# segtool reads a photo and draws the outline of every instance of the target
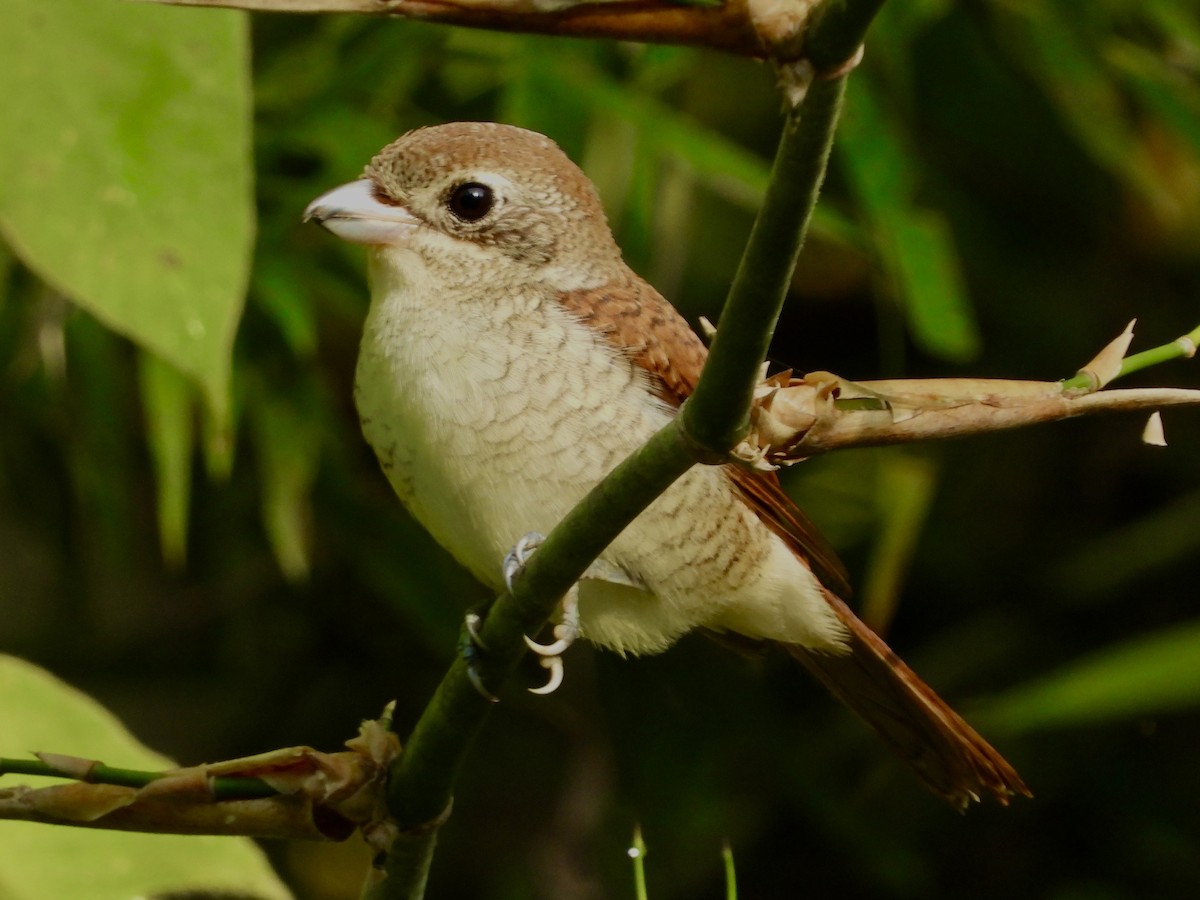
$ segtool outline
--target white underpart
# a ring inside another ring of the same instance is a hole
[[[487,291],[484,277],[473,297],[445,303],[416,252],[385,246],[372,251],[372,297],[357,372],[356,398],[365,433],[398,495],[433,536],[482,581],[500,589],[504,555],[528,531],[548,533],[589,488],[669,420],[670,411],[650,398],[645,376],[546,295]],[[697,466],[679,480],[614,541],[602,558],[639,586],[589,578],[580,583],[579,606],[584,637],[621,652],[650,653],[663,650],[689,629],[704,626],[832,650],[842,647],[844,632],[807,567],[738,499],[721,469]]]

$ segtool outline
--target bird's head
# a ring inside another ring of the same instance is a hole
[[[369,245],[408,249],[437,265],[473,269],[501,259],[535,280],[578,284],[604,280],[620,261],[620,252],[613,239],[595,189],[578,167],[547,137],[524,129],[493,123],[454,123],[414,130],[385,147],[367,166],[362,178],[328,192],[310,203],[304,215],[346,240]]]

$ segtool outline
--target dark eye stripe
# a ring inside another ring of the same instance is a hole
[[[398,207],[402,205],[400,202],[388,194],[377,184],[372,179],[371,188],[371,195],[373,199],[383,205],[394,207]]]

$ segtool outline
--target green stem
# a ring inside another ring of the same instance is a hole
[[[726,890],[726,900],[737,900],[737,892],[736,873],[732,848],[727,840],[722,847],[722,855],[724,866]]]
[[[80,778],[78,773],[51,765],[40,760],[0,758],[0,775],[15,774],[73,779],[88,783],[114,785],[139,788],[172,774],[167,773],[119,768],[97,763],[89,767],[85,777]],[[215,801],[264,798],[275,796],[279,793],[262,779],[252,777],[222,776],[211,780],[210,787]]]
[[[813,14],[808,27],[805,54],[818,73],[835,70],[853,57],[862,45],[866,32],[885,0],[825,0]]]
[[[639,824],[634,830],[633,841],[629,851],[633,866],[635,887],[635,900],[648,900],[648,892],[646,883],[645,864],[646,847]]]
[[[1195,356],[1197,347],[1200,343],[1200,325],[1192,331],[1169,343],[1134,354],[1123,359],[1116,375],[1110,381],[1127,375],[1168,361]],[[1088,374],[1082,373],[1061,382],[1062,390],[1067,391],[1096,389],[1095,379]]]
[[[702,380],[680,414],[685,432],[695,444],[720,459],[746,434],[751,399],[773,331],[790,286],[797,259],[805,239],[832,145],[834,128],[844,94],[845,77],[815,80],[802,103],[787,116],[763,204],[757,217],[714,336]]]

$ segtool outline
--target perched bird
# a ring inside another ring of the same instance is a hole
[[[481,581],[499,590],[504,556],[527,532],[547,533],[604,475],[669,421],[697,383],[707,350],[680,315],[623,261],[592,183],[552,141],[538,133],[496,123],[456,123],[412,131],[381,150],[358,180],[328,192],[310,205],[305,215],[346,240],[368,245],[371,297],[356,373],[355,396],[363,431],[396,493],[421,524]],[[932,790],[959,806],[986,795],[1000,801],[1029,792],[1010,765],[901,661],[836,595],[848,591],[844,570],[773,476],[729,465],[693,467],[627,527],[578,586],[577,607],[581,636],[621,653],[657,654],[693,628],[782,644],[835,695],[869,723]]]

